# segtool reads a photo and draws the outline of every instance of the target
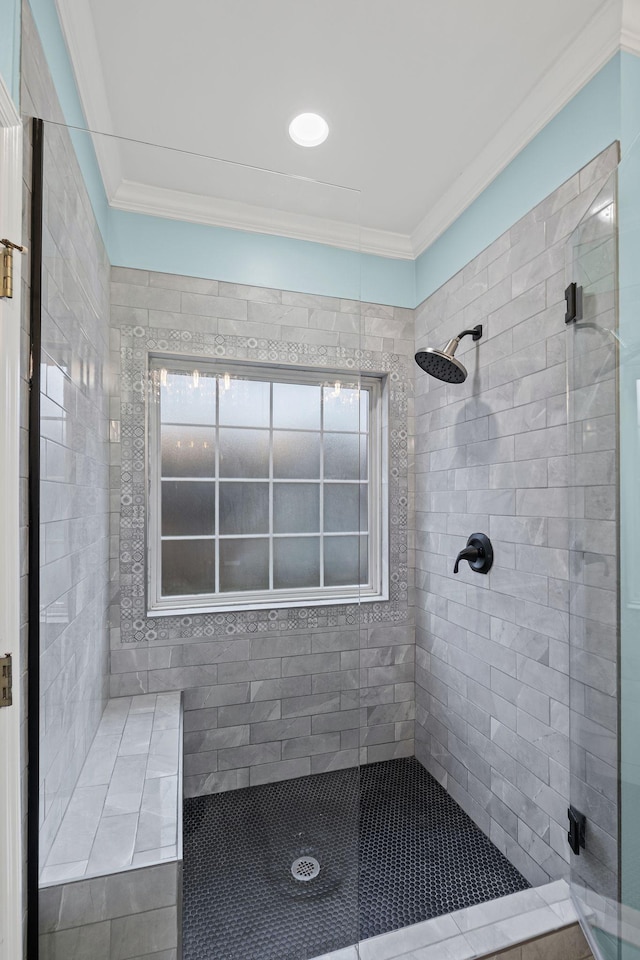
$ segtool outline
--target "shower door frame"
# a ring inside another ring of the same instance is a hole
[[[14,295],[12,299],[0,298],[0,390],[3,400],[3,409],[0,421],[0,444],[4,455],[0,459],[0,498],[2,505],[0,526],[0,653],[11,653],[13,660],[13,704],[0,713],[0,751],[3,756],[3,774],[0,778],[0,845],[4,860],[0,874],[0,960],[13,960],[23,954],[22,931],[22,885],[23,864],[21,774],[21,724],[22,718],[19,589],[20,554],[19,547],[19,441],[21,298],[21,258],[17,253],[14,257]],[[5,84],[0,77],[0,236],[22,243],[22,123]]]

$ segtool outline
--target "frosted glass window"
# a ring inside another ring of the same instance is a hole
[[[273,431],[273,465],[274,477],[285,479],[318,479],[320,475],[320,433],[279,431]]]
[[[276,539],[273,544],[274,556],[274,588],[278,589],[310,587],[318,587],[320,583],[320,538],[302,537]]]
[[[273,383],[273,428],[320,429],[321,389],[319,385],[313,385],[282,383]]]
[[[329,536],[324,539],[324,581],[326,586],[341,586],[366,583],[368,579],[368,549],[367,538],[354,536],[334,537]]]
[[[243,379],[236,379],[228,376],[220,378],[219,385],[219,420],[221,425],[256,427],[268,427],[270,416],[270,383]]]
[[[269,487],[267,483],[238,483],[225,481],[219,484],[219,512],[220,516],[219,531],[221,535],[265,534],[269,532]]]
[[[162,430],[161,452],[162,460],[161,465],[163,477],[215,477],[215,430],[209,427],[175,426],[166,425]]]
[[[381,496],[388,428],[383,422],[383,390],[380,378],[363,376],[360,383],[324,369],[283,368],[240,361],[204,359],[195,361],[161,358],[151,361],[149,496],[149,607],[172,612],[279,606],[295,603],[355,602],[359,596],[380,597],[386,531],[385,504]]]
[[[215,588],[215,540],[169,540],[162,543],[162,594],[169,596],[200,594],[211,594]]]
[[[219,566],[220,570],[220,592],[235,592],[265,590],[269,589],[269,541],[265,539],[220,540]]]
[[[273,491],[274,505],[274,533],[304,533],[308,532],[319,533],[320,523],[320,488],[319,484],[301,484],[279,483],[274,485]]]
[[[341,433],[324,433],[324,474],[326,479],[355,480],[367,480],[367,446],[366,437],[357,434]]]
[[[368,431],[368,392],[364,390],[351,389],[336,385],[332,388],[326,386],[323,392],[324,414],[324,429],[332,431]]]
[[[213,376],[205,375],[195,367],[191,372],[179,373],[160,371],[161,411],[163,423],[173,423],[210,424],[215,422],[216,410],[216,381]]]
[[[269,474],[269,456],[270,434],[268,430],[259,430],[239,429],[220,427],[219,434],[220,477],[239,478],[267,478]]]
[[[362,484],[337,484],[325,485],[324,492],[324,532],[355,532],[359,530],[367,531],[367,507],[366,486]]]
[[[201,536],[215,534],[215,483],[164,480],[162,484],[162,530],[164,536]]]

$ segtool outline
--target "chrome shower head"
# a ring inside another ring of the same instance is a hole
[[[478,325],[471,330],[466,330],[448,342],[442,350],[427,348],[418,351],[415,355],[416,362],[423,370],[436,378],[448,383],[458,384],[464,382],[467,376],[467,371],[465,367],[454,355],[461,339],[469,334],[476,342],[482,335],[482,326]]]

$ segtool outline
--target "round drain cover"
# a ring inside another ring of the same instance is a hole
[[[315,879],[320,872],[320,864],[314,857],[308,856],[305,856],[295,859],[291,866],[291,873],[295,880],[306,882]]]

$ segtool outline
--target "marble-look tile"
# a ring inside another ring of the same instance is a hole
[[[93,960],[113,960],[110,952],[111,936],[111,926],[109,922],[93,923],[53,933],[45,934],[40,937],[40,954],[41,960],[85,960],[89,957]]]
[[[506,949],[510,946],[543,934],[557,927],[558,919],[549,905],[541,908],[484,926],[480,928],[469,930],[463,935],[478,957]]]
[[[546,904],[551,904],[568,899],[570,896],[570,890],[569,885],[566,880],[559,880],[554,882],[536,887],[535,892]]]
[[[104,806],[103,817],[108,817],[125,814],[138,813],[141,807],[143,790],[147,765],[147,756],[124,756],[117,759],[109,786]]]
[[[70,800],[68,808],[48,857],[46,865],[50,866],[75,861],[83,861],[89,859],[102,812],[107,790],[106,784],[96,786],[78,787]]]
[[[450,917],[447,915],[403,928],[399,930],[368,939],[359,945],[361,960],[392,960],[403,952],[407,953],[427,945],[440,942],[455,937],[461,932]]]
[[[473,948],[461,934],[451,939],[419,948],[408,953],[399,955],[398,960],[472,960],[476,955]]]
[[[538,896],[536,888],[522,891],[484,903],[473,906],[450,914],[451,918],[462,933],[512,917],[520,915],[531,910],[538,909],[544,906],[544,901]]]
[[[112,776],[121,739],[120,734],[114,735],[99,735],[94,739],[86,759],[78,781],[79,787],[108,784]]]
[[[88,865],[88,860],[77,861],[52,865],[45,865],[40,874],[40,887],[45,887],[60,884],[68,880],[76,880],[84,876]]]
[[[180,746],[180,730],[176,727],[168,729],[156,729],[155,720],[151,739],[146,771],[146,778],[162,777],[174,775],[178,769]]]
[[[135,841],[135,853],[154,848],[159,848],[177,843],[178,807],[178,776],[148,778],[145,782],[139,825]]]
[[[172,861],[176,860],[177,854],[177,849],[175,844],[171,844],[163,847],[144,850],[134,853],[132,864],[133,867],[138,867],[151,865],[155,865],[164,861]]]
[[[178,927],[177,920],[177,907],[172,906],[113,920],[111,924],[111,960],[127,960],[157,953],[177,946]]]
[[[108,816],[102,819],[99,825],[89,860],[87,872],[92,873],[100,872],[105,874],[120,870],[130,865],[132,860],[138,825],[138,813]]]
[[[136,869],[106,878],[106,888],[105,903],[106,915],[110,918],[145,912],[162,907],[175,905],[178,901],[178,879],[179,869],[177,863],[151,866],[145,869]]]
[[[145,755],[149,752],[153,723],[153,711],[148,711],[131,713],[128,717],[122,737],[119,749],[119,756]]]

